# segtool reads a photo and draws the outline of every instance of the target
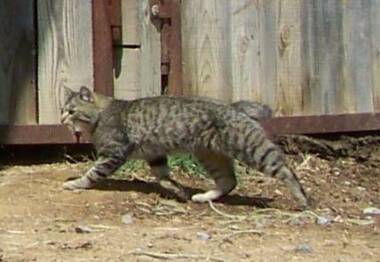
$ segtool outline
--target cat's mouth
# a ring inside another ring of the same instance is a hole
[[[67,126],[70,130],[75,138],[77,142],[79,142],[82,135],[82,130],[81,126],[70,119],[71,114],[70,114],[66,112],[62,114],[61,119],[61,123]]]

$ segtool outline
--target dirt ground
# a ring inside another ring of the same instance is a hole
[[[18,165],[2,166],[0,172],[0,261],[158,261],[162,260],[181,261],[380,261],[380,216],[363,215],[363,210],[368,207],[380,207],[380,169],[376,163],[357,161],[350,157],[326,161],[314,155],[300,155],[287,157],[290,163],[296,171],[308,194],[312,198],[313,206],[309,211],[299,212],[285,188],[278,182],[239,168],[239,187],[221,201],[211,204],[179,203],[163,192],[144,171],[128,174],[123,178],[111,178],[96,189],[75,192],[63,191],[60,186],[66,179],[81,175],[91,163],[59,163],[39,165]],[[203,177],[191,177],[175,169],[174,174],[175,178],[194,192],[210,187],[211,183]]]

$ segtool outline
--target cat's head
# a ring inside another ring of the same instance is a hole
[[[110,99],[96,94],[86,87],[82,86],[78,92],[73,91],[65,86],[64,89],[64,104],[61,110],[61,121],[64,125],[68,126],[75,135],[80,135],[86,128],[88,132],[92,130],[98,121],[100,112],[102,111],[107,103],[104,102]]]

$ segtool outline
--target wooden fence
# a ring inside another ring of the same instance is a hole
[[[83,85],[121,99],[168,94],[177,94],[208,96],[230,101],[248,99],[269,104],[279,117],[262,124],[272,133],[307,133],[376,130],[380,128],[380,48],[380,1],[374,0],[144,0],[1,0],[0,8],[0,144],[25,144],[66,143],[75,142],[68,132],[59,122],[59,109],[62,102],[62,87],[67,86],[76,89]],[[151,6],[157,7],[154,14]]]
[[[375,0],[200,0],[184,1],[182,3],[182,22],[184,87],[185,93],[216,97],[229,101],[243,99],[249,99],[266,103],[276,110],[277,115],[294,116],[373,112],[379,112],[380,108],[380,1]]]
[[[92,0],[2,0],[0,4],[0,68],[0,84],[0,124],[46,125],[59,124],[59,109],[62,102],[62,87],[66,86],[77,90],[83,84],[93,89],[94,85],[92,17]],[[115,61],[120,65],[115,67],[115,80],[114,93],[115,97],[124,99],[150,95],[157,95],[161,93],[160,52],[160,31],[150,22],[150,7],[147,0],[122,0],[123,26],[122,43],[114,47]]]

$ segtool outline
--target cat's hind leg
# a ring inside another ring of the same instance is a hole
[[[151,173],[156,179],[160,186],[172,193],[176,195],[179,200],[183,201],[187,201],[189,198],[189,196],[186,191],[182,186],[172,179],[170,177],[170,173],[167,161],[168,161],[166,156],[158,156],[160,157],[151,158],[147,161],[151,169]]]
[[[214,179],[215,183],[215,188],[204,193],[199,193],[192,196],[192,202],[206,202],[215,200],[226,194],[230,192],[235,188],[237,183],[234,170],[233,160],[229,157],[222,154],[210,151],[206,151],[202,150],[195,153],[195,156],[206,170],[210,177]]]

